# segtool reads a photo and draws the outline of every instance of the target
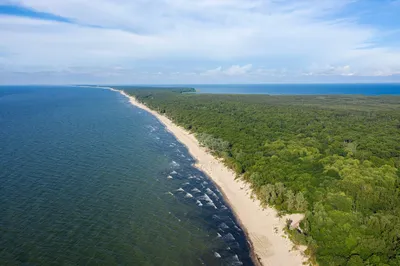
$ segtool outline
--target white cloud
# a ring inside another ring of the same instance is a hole
[[[241,66],[239,65],[233,65],[228,68],[224,69],[220,66],[216,68],[208,70],[202,73],[202,75],[211,76],[227,75],[228,76],[237,76],[247,74],[252,68],[252,64],[249,64]]]
[[[354,73],[349,65],[340,66],[336,66],[328,65],[323,67],[317,66],[319,65],[315,65],[311,67],[309,72],[303,73],[303,75],[308,76],[353,76],[357,73]]]
[[[400,48],[378,45],[373,42],[383,34],[372,26],[358,24],[353,17],[338,17],[337,14],[353,0],[326,0],[322,1],[306,0],[296,1],[250,0],[159,0],[155,1],[137,0],[66,0],[62,1],[46,0],[7,0],[9,2],[40,11],[47,12],[74,20],[75,24],[0,15],[0,35],[2,39],[0,46],[0,64],[14,71],[64,70],[74,68],[84,72],[99,67],[106,73],[115,72],[115,66],[132,70],[119,72],[121,77],[145,69],[167,79],[167,73],[201,73],[201,77],[223,76],[228,79],[236,76],[251,77],[301,76],[303,72],[315,76],[337,75],[341,76],[360,75],[388,75],[400,73]],[[228,67],[211,68],[219,65]]]
[[[222,73],[222,68],[220,65],[219,67],[212,69],[206,71],[202,73],[203,75],[208,76],[218,75]]]
[[[234,76],[237,75],[243,75],[247,73],[251,70],[252,66],[252,64],[248,64],[243,66],[236,65],[232,65],[231,67],[224,71],[225,74]]]

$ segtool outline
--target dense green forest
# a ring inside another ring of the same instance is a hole
[[[158,89],[122,88],[153,109],[163,113],[178,124],[197,134],[199,141],[219,157],[240,176],[251,183],[255,193],[264,204],[274,206],[283,213],[301,212],[306,214],[299,231],[290,232],[294,240],[308,245],[308,253],[321,265],[400,265],[400,96],[288,96],[196,94],[190,89]]]

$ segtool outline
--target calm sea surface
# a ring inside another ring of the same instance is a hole
[[[215,84],[217,85],[208,84],[162,85],[154,85],[154,87],[169,87],[174,86],[195,88],[198,93],[236,94],[270,94],[274,95],[285,94],[296,94],[300,95],[309,94],[351,94],[374,95],[400,95],[400,83],[394,84]],[[150,85],[143,85],[144,86],[148,87]]]
[[[400,83],[396,84],[267,84],[237,85],[191,85],[200,93],[217,93],[224,94],[222,93],[241,94],[271,94],[275,95],[284,94],[349,94],[376,95],[396,95],[400,94]]]
[[[191,166],[194,161],[183,146],[152,116],[129,104],[128,100],[119,94],[107,90],[71,87],[32,87],[0,87],[0,265],[252,265],[245,236],[220,193],[205,175]]]

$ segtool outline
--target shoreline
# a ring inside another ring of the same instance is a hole
[[[251,255],[255,264],[262,265],[281,266],[294,266],[301,265],[309,260],[304,254],[305,247],[299,247],[299,249],[294,249],[294,245],[287,236],[284,231],[286,224],[286,219],[292,219],[294,223],[299,221],[303,218],[303,214],[297,214],[289,215],[279,218],[275,209],[269,207],[262,208],[258,199],[251,199],[251,189],[248,184],[241,180],[235,179],[236,175],[233,171],[229,169],[217,158],[212,155],[203,147],[198,142],[194,135],[175,124],[168,118],[149,108],[145,105],[137,101],[134,97],[127,94],[124,91],[111,88],[104,88],[119,93],[128,98],[131,104],[150,113],[154,116],[165,126],[168,131],[176,137],[178,141],[185,145],[191,155],[196,161],[195,167],[204,172],[215,185],[219,188],[245,233],[249,244]]]

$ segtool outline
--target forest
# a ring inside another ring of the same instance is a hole
[[[400,96],[365,96],[359,95],[339,96],[331,95],[295,96],[198,94],[194,89],[178,88],[122,88],[123,90],[151,108],[165,115],[197,136],[199,142],[219,157],[242,178],[250,183],[254,192],[264,205],[274,206],[281,214],[298,212],[306,214],[300,225],[300,230],[289,231],[294,242],[308,245],[307,254],[320,265],[400,265]]]

